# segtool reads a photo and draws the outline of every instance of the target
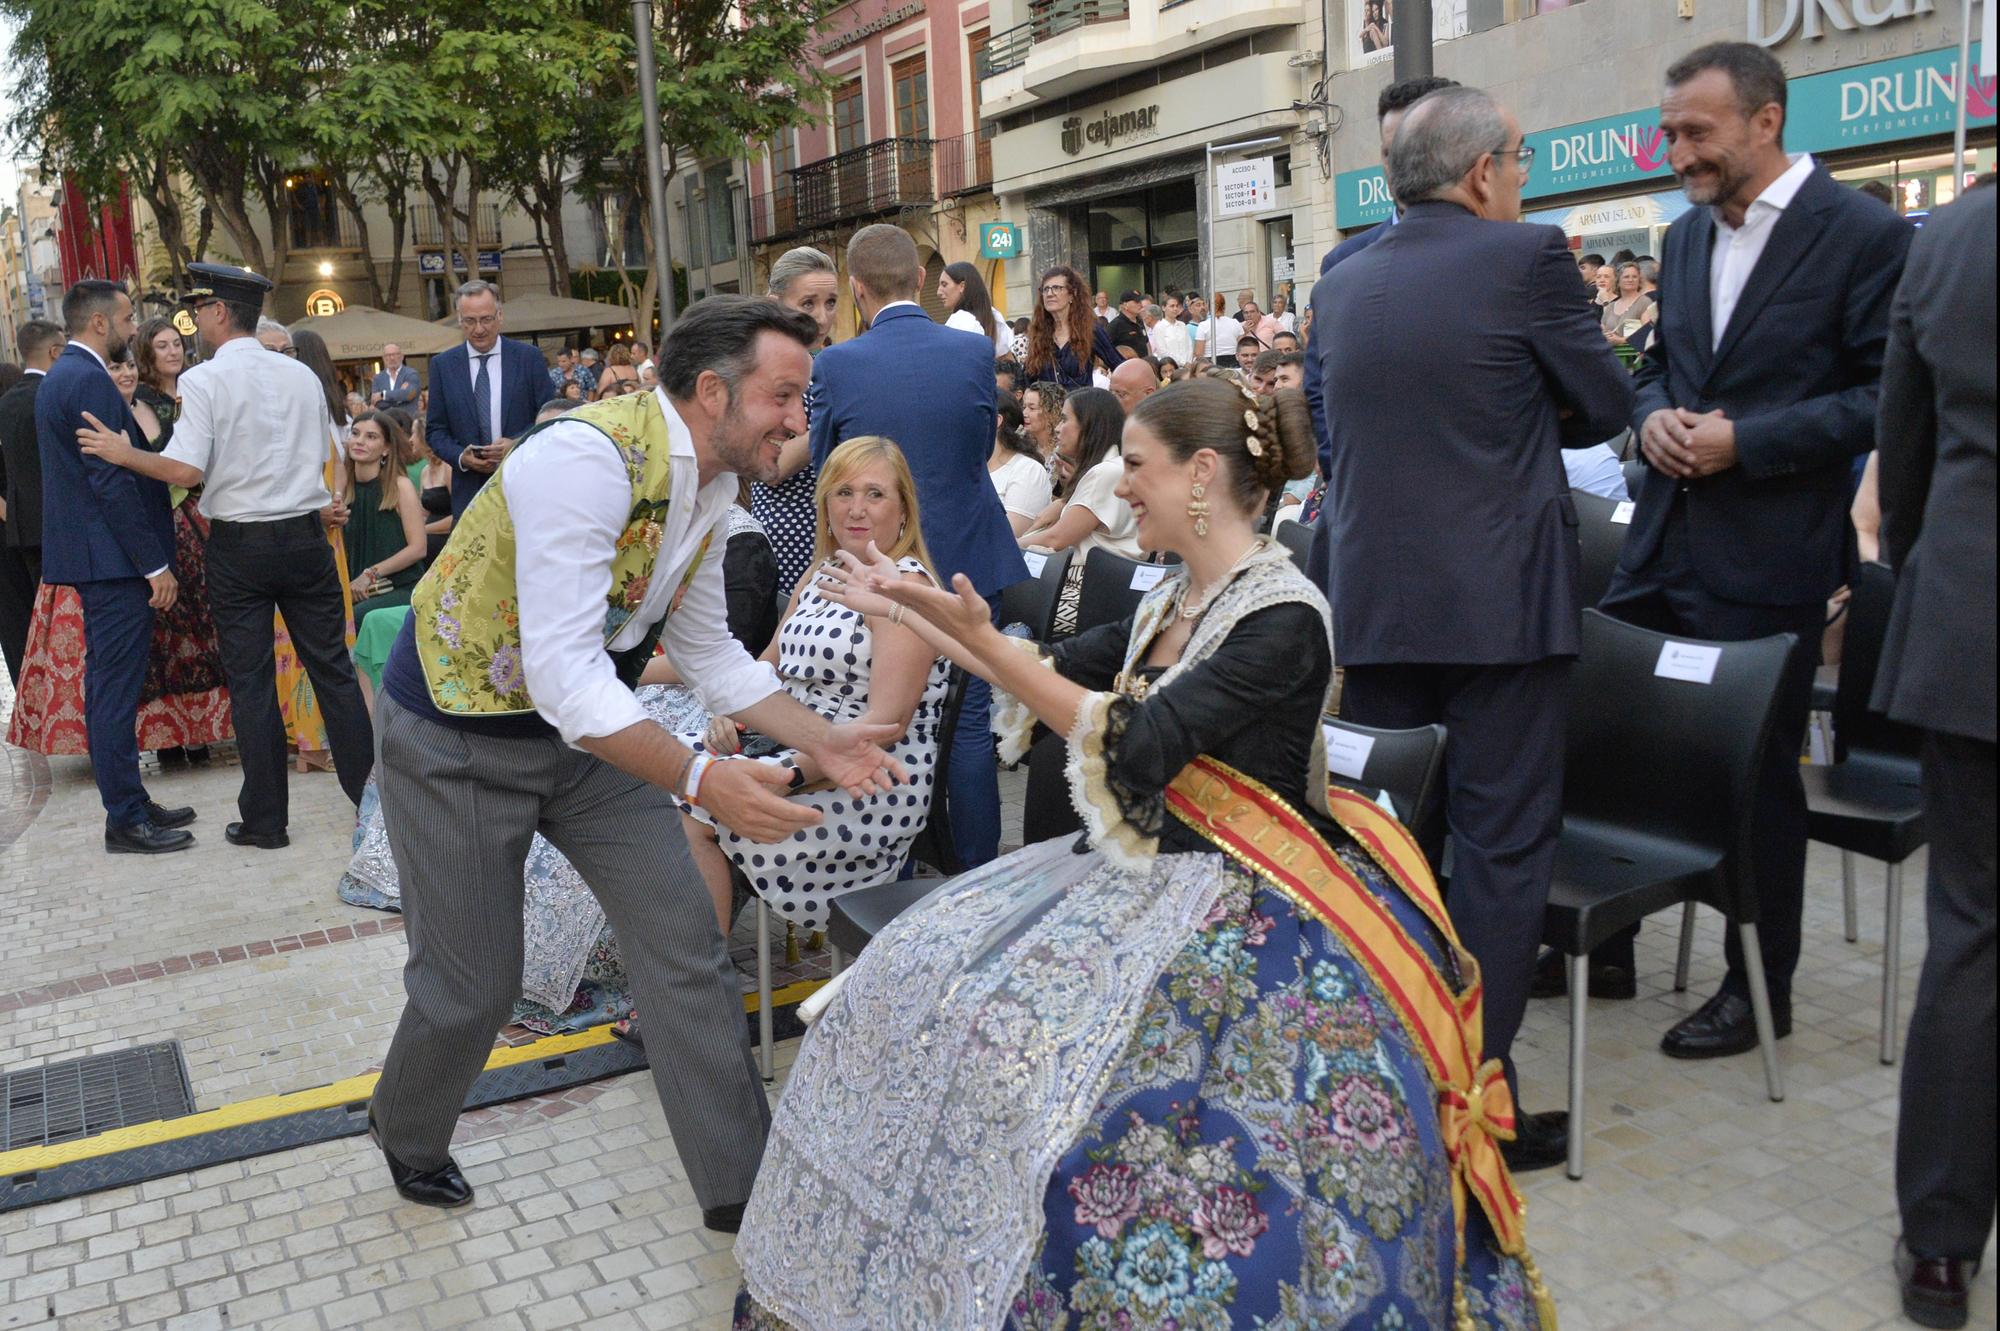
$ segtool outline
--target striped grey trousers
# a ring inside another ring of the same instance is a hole
[[[520,991],[525,860],[536,830],[565,855],[597,896],[615,932],[644,1024],[648,1057],[670,1131],[699,1204],[707,1209],[748,1199],[771,1118],[753,1062],[739,981],[684,838],[680,813],[665,792],[550,737],[494,737],[440,726],[377,694],[377,771],[386,826],[401,879],[409,952],[403,975],[407,1001],[372,1102],[383,1146],[399,1161],[421,1170],[442,1166],[463,1103]]]

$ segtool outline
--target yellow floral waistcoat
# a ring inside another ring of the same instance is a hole
[[[533,712],[522,663],[514,529],[497,471],[454,524],[448,544],[411,594],[415,644],[431,701],[444,713],[504,717]],[[603,633],[606,650],[644,602],[661,549],[671,490],[670,435],[652,392],[608,399],[557,418],[592,425],[613,442],[631,482],[631,512],[614,553]],[[613,654],[625,683],[632,684],[657,642],[664,618],[639,645]],[[680,581],[683,590],[699,570],[710,543],[706,536]]]

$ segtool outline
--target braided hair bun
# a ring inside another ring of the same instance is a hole
[[[1202,448],[1212,449],[1223,461],[1235,501],[1246,512],[1256,512],[1288,481],[1312,474],[1316,452],[1307,402],[1299,389],[1282,389],[1273,395],[1258,397],[1233,380],[1217,376],[1195,378],[1168,386],[1142,400],[1132,416],[1154,434],[1177,460],[1185,461]]]

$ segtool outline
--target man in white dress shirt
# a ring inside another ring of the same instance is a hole
[[[661,1103],[706,1225],[734,1233],[760,1161],[770,1110],[752,1060],[738,978],[685,840],[676,798],[697,804],[742,836],[775,843],[820,817],[783,796],[810,776],[836,780],[860,799],[901,779],[879,746],[895,726],[830,723],[790,698],[769,666],[752,659],[727,631],[722,552],[738,477],[774,480],[782,444],[803,432],[816,322],[771,300],[717,295],[691,306],[664,342],[658,391],[585,406],[523,434],[467,512],[423,584],[386,665],[379,705],[382,810],[403,883],[410,947],[405,1008],[370,1109],[394,1185],[407,1200],[445,1208],[469,1203],[473,1191],[448,1154],[454,1122],[520,989],[524,860],[537,830],[561,850],[605,908],[631,977]],[[797,767],[695,754],[647,716],[631,689],[657,642],[707,707],[801,752]]]
[[[238,802],[241,819],[224,830],[230,843],[274,850],[287,845],[286,733],[276,693],[273,613],[282,612],[291,642],[311,680],[342,789],[358,804],[373,762],[373,731],[347,646],[341,584],[321,514],[332,503],[323,475],[335,438],[323,387],[313,371],[293,357],[267,354],[256,336],[262,302],[273,284],[261,275],[227,265],[194,263],[182,298],[212,356],[179,377],[182,410],[166,449],[157,454],[135,449],[122,435],[83,440],[85,451],[170,485],[203,488],[199,508],[210,523],[206,575],[244,777]]]

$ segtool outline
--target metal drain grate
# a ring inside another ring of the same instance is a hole
[[[5,1097],[0,1102],[0,1129],[4,1129],[4,1150],[51,1145],[135,1124],[184,1116],[195,1111],[191,1089],[178,1041],[167,1041],[0,1075]]]

